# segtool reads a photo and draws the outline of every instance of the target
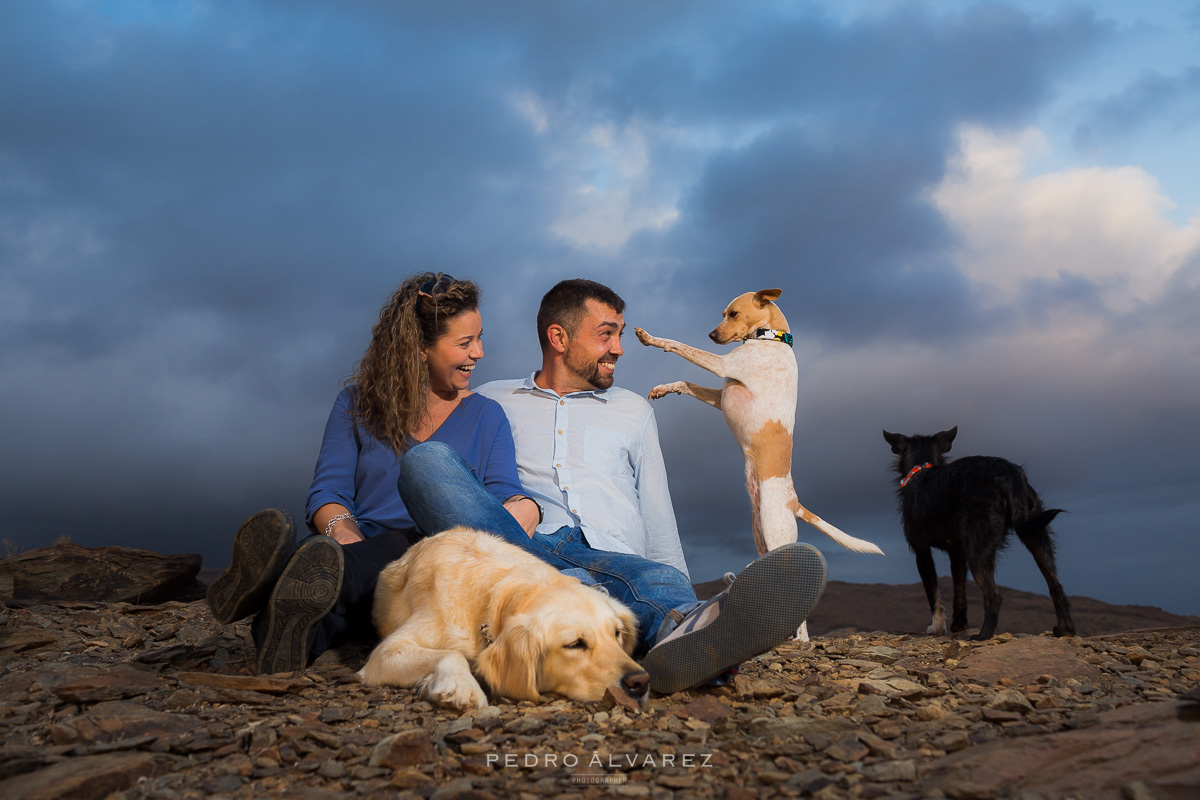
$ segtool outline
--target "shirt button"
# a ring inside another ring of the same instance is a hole
[[[557,434],[562,435],[563,433],[563,432],[560,428],[557,432]]]
[[[571,509],[571,513],[577,515],[578,515],[578,513],[576,509]]]
[[[560,400],[560,405],[565,405],[565,400]]]

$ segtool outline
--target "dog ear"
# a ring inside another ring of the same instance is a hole
[[[774,289],[766,289],[758,291],[754,294],[754,302],[757,307],[762,308],[766,306],[768,302],[773,301],[781,295],[783,290],[776,288]]]
[[[950,450],[957,433],[957,425],[949,430],[940,432],[935,435],[939,452],[943,454]]]
[[[883,437],[890,446],[893,453],[901,456],[906,448],[907,440],[905,436],[883,430]]]
[[[540,700],[540,694],[537,687],[537,679],[542,659],[545,654],[545,641],[535,619],[528,615],[517,615],[508,619],[504,629],[492,644],[481,653],[476,662],[476,673],[485,680],[494,693],[515,700]]]
[[[631,656],[638,642],[638,627],[636,618],[630,609],[623,604],[610,598],[609,601],[620,623],[619,638],[622,649]]]

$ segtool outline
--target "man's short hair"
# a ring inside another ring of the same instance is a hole
[[[625,302],[610,288],[597,282],[585,279],[568,279],[560,282],[550,289],[542,299],[537,316],[539,343],[544,352],[550,347],[547,331],[550,325],[557,324],[563,327],[570,335],[574,336],[586,311],[587,300],[593,300],[610,307],[619,314],[624,312]]]

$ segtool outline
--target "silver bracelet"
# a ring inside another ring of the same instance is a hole
[[[330,519],[325,528],[324,535],[331,536],[334,524],[341,520],[348,519],[358,524],[356,519],[352,514],[346,513],[337,515]]]

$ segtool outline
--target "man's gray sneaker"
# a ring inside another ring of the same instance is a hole
[[[768,552],[747,566],[726,589],[687,614],[674,629],[660,631],[659,640],[643,660],[643,667],[649,672],[651,689],[666,694],[702,685],[735,666],[771,649],[792,637],[820,599],[826,583],[827,573],[824,559],[816,549],[805,543],[792,543]]]

